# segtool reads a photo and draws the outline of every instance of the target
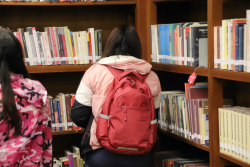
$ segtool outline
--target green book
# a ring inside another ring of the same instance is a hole
[[[96,56],[99,56],[98,49],[99,51],[98,46],[98,39],[97,32],[96,29],[94,33],[95,45],[95,52]]]

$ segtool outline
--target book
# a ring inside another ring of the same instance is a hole
[[[81,167],[81,163],[80,150],[78,147],[74,146],[72,146],[72,151],[73,153],[76,157],[76,163],[75,167]]]
[[[74,167],[74,162],[73,155],[69,150],[65,150],[65,157],[68,158],[69,163],[69,167]]]

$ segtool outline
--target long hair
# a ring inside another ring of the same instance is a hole
[[[14,93],[12,89],[10,76],[10,72],[12,72],[16,74],[22,74],[24,78],[28,78],[28,73],[23,60],[23,54],[22,49],[20,43],[17,38],[13,35],[13,33],[4,28],[0,28],[0,82],[2,90],[2,98],[3,108],[2,115],[3,117],[6,121],[8,125],[8,134],[10,129],[14,124],[15,130],[14,136],[15,135],[16,136],[21,134],[22,121],[21,118],[20,114],[17,109],[15,104]]]
[[[135,28],[129,25],[122,25],[115,27],[112,31],[107,41],[102,57],[107,57],[113,55],[128,55],[133,56],[137,58],[141,58],[142,51],[140,39],[138,34]]]

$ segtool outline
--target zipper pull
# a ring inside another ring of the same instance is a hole
[[[153,144],[153,129],[150,128],[149,141],[150,144]]]
[[[125,114],[125,119],[124,119],[126,122],[127,118],[127,111],[125,106],[122,106],[123,110]]]
[[[110,120],[112,115],[112,112],[111,112],[108,119],[108,123],[107,127],[109,128],[110,124]]]

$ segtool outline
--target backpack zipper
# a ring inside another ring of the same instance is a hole
[[[125,119],[123,120],[127,121],[127,110],[125,106],[122,106],[123,110],[125,114]]]

